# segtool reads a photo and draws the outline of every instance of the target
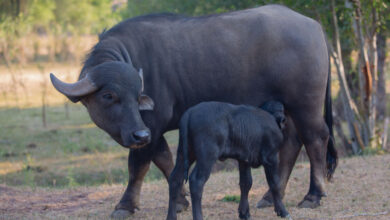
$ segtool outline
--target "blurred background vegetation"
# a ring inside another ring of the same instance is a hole
[[[120,147],[106,134],[98,129],[90,120],[82,105],[69,103],[64,97],[54,90],[48,80],[49,73],[53,72],[66,81],[76,81],[85,55],[98,39],[97,35],[105,28],[109,28],[122,20],[148,13],[168,12],[184,14],[190,16],[198,16],[254,7],[272,3],[282,4],[320,22],[326,32],[328,38],[332,63],[332,93],[334,104],[335,135],[338,149],[342,156],[386,153],[389,149],[387,143],[389,106],[387,101],[390,88],[388,84],[389,67],[388,48],[390,33],[390,3],[385,0],[194,0],[180,0],[1,0],[0,8],[0,183],[15,185],[63,187],[67,186],[126,183],[127,179],[127,150]],[[147,177],[147,181],[163,177],[154,165]],[[166,136],[171,146],[177,146],[177,132],[169,132]],[[216,169],[227,169],[226,165]]]

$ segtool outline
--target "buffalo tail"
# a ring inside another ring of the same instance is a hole
[[[333,124],[332,107],[331,86],[331,82],[330,63],[330,59],[329,61],[329,65],[328,76],[326,92],[325,103],[325,120],[327,125],[329,129],[329,137],[328,142],[326,159],[327,167],[327,175],[326,175],[328,180],[331,180],[338,164],[338,155],[337,151],[335,147],[335,144],[333,132]]]

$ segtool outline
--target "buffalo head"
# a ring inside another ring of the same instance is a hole
[[[268,101],[262,105],[261,108],[266,111],[273,115],[277,122],[279,127],[282,129],[284,129],[286,125],[286,119],[284,107],[282,103],[277,101]]]
[[[50,75],[53,86],[60,92],[69,98],[73,102],[81,101],[86,107],[92,120],[97,126],[105,131],[116,141],[124,147],[133,149],[142,147],[151,142],[151,132],[145,125],[141,117],[140,111],[145,110],[153,110],[154,106],[153,100],[148,96],[143,93],[143,76],[142,69],[138,71],[130,64],[115,61],[99,64],[90,70],[78,81],[74,83],[66,83],[61,81],[52,74]]]

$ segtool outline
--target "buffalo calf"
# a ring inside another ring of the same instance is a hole
[[[283,105],[279,102],[271,101],[263,105],[263,109],[245,105],[235,105],[218,102],[203,102],[189,109],[182,117],[180,123],[180,136],[175,167],[169,178],[169,209],[167,219],[176,219],[176,205],[184,180],[188,180],[188,171],[192,163],[196,160],[196,164],[189,178],[193,217],[197,220],[202,219],[201,201],[204,185],[210,175],[213,165],[216,161],[231,158],[236,159],[239,163],[241,197],[238,212],[241,219],[250,219],[248,199],[248,194],[252,184],[251,167],[264,166],[266,177],[274,199],[275,212],[278,216],[285,217],[289,216],[281,200],[278,172],[278,163],[277,154],[283,140],[281,129],[285,121]]]

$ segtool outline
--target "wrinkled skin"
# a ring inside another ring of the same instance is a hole
[[[101,35],[99,41],[87,58],[80,75],[78,83],[66,84],[52,78],[53,85],[73,102],[81,101],[86,107],[93,121],[123,146],[130,149],[128,165],[129,173],[129,182],[127,188],[114,213],[114,217],[129,215],[139,208],[139,197],[143,179],[152,161],[156,164],[167,178],[173,167],[172,155],[163,136],[165,132],[178,128],[179,119],[188,108],[204,101],[217,101],[258,106],[269,100],[276,100],[283,103],[293,122],[310,158],[311,170],[311,182],[309,192],[305,199],[310,204],[317,204],[325,194],[324,183],[327,146],[329,129],[323,118],[323,109],[328,81],[329,59],[325,40],[320,24],[283,6],[271,5],[252,9],[217,15],[195,18],[190,18],[172,14],[150,15],[129,19],[115,26]],[[142,67],[144,75],[144,90],[138,72]],[[188,204],[182,192],[180,200],[184,209]],[[111,94],[113,100],[105,100],[111,96],[105,93]],[[89,85],[90,89],[85,89],[85,85]]]

